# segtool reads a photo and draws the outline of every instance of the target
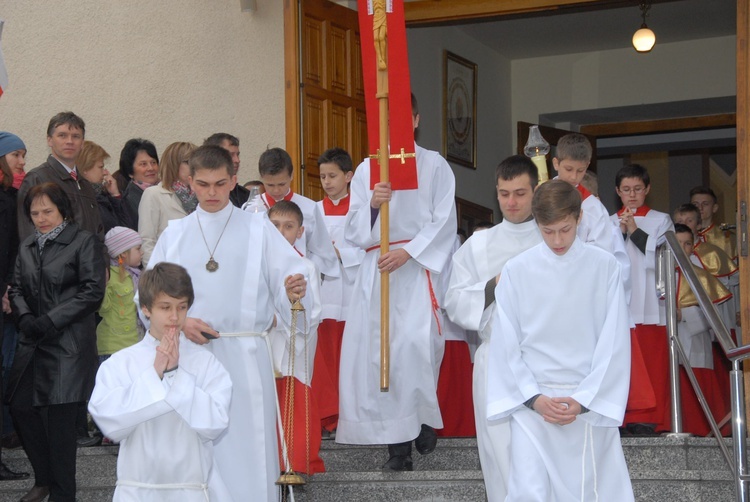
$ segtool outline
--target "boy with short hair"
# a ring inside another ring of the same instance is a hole
[[[489,350],[487,415],[490,420],[510,417],[510,470],[507,500],[595,500],[600,493],[609,500],[630,501],[634,498],[617,428],[623,420],[628,393],[630,362],[629,320],[618,261],[609,253],[581,241],[575,233],[581,212],[581,197],[574,188],[562,180],[553,180],[540,186],[533,196],[532,211],[544,242],[507,261],[495,292],[497,304]],[[535,299],[550,299],[541,310]]]
[[[261,154],[259,161],[259,172],[266,192],[261,195],[261,200],[266,207],[270,209],[277,202],[283,200],[291,201],[298,205],[304,215],[305,231],[295,244],[296,248],[305,256],[315,263],[321,273],[333,277],[339,277],[340,271],[338,259],[329,234],[324,223],[322,214],[314,201],[292,191],[293,169],[292,159],[286,151],[280,148],[269,148]],[[244,209],[252,209],[245,205]]]
[[[723,249],[733,260],[737,260],[736,241],[736,237],[733,233],[721,231],[716,225],[713,219],[719,208],[717,196],[711,188],[703,186],[697,186],[690,190],[690,202],[696,206],[700,212],[699,230],[696,237],[702,241],[711,243]]]
[[[496,168],[496,183],[497,199],[504,219],[498,224],[484,231],[475,232],[453,255],[448,289],[446,293],[444,306],[450,319],[466,329],[478,331],[481,342],[474,356],[472,391],[478,449],[488,501],[505,501],[510,460],[509,444],[510,438],[510,426],[508,420],[488,422],[487,417],[487,363],[492,321],[496,307],[495,294],[497,278],[508,260],[542,241],[538,228],[532,217],[531,204],[533,194],[538,184],[538,170],[529,157],[514,155],[503,160]]]
[[[644,202],[650,190],[650,178],[646,169],[638,163],[621,167],[616,176],[616,191],[622,202],[622,208],[610,217],[613,223],[619,225],[630,261],[631,289],[630,313],[635,324],[634,334],[641,349],[646,365],[647,375],[633,375],[634,380],[650,380],[656,399],[655,407],[649,410],[629,410],[625,418],[631,432],[638,434],[650,434],[671,429],[668,360],[668,346],[663,302],[659,301],[656,292],[655,263],[655,253],[657,245],[663,242],[665,233],[673,228],[671,220],[667,214],[650,209]]]
[[[557,178],[567,182],[577,189],[581,195],[582,201],[582,215],[578,230],[578,235],[583,242],[591,243],[609,252],[613,253],[613,235],[607,211],[599,199],[595,196],[581,184],[591,160],[592,154],[592,147],[589,141],[584,135],[576,133],[570,133],[559,139],[556,149],[556,155],[553,159],[553,166],[558,174]]]
[[[186,339],[181,331],[194,298],[192,282],[186,270],[179,265],[163,262],[142,274],[139,283],[139,303],[144,314],[150,321],[150,328],[143,340],[114,354],[100,366],[89,405],[90,412],[105,435],[120,443],[117,467],[117,485],[113,500],[161,501],[166,500],[196,501],[213,500],[229,500],[230,496],[216,467],[213,455],[213,442],[227,427],[232,385],[227,371],[210,352]]]
[[[358,267],[364,257],[365,251],[347,242],[344,235],[346,218],[351,200],[348,188],[354,173],[352,160],[348,152],[340,148],[332,148],[325,151],[318,159],[321,183],[326,195],[323,200],[316,202],[323,215],[323,220],[331,238],[342,268],[341,277],[324,277],[321,287],[322,297],[322,320],[318,330],[318,348],[316,354],[316,370],[312,385],[313,393],[320,407],[322,432],[328,438],[337,429],[339,408],[339,372],[342,342],[349,301]]]
[[[677,271],[678,336],[714,418],[719,422],[729,411],[729,386],[722,383],[721,375],[714,371],[714,352],[712,346],[712,336],[708,322],[698,304],[696,296],[687,282],[681,269]],[[684,369],[681,369],[681,382],[680,386],[683,424],[683,431],[706,437],[711,431],[710,426],[705,417]],[[691,263],[694,271],[709,297],[719,310],[732,296],[729,290],[715,277],[699,265]],[[691,260],[695,257],[694,250],[694,233],[686,224],[675,223],[675,236],[686,254]],[[725,369],[720,369],[726,375]]]
[[[317,331],[321,312],[320,275],[312,261],[305,258],[295,245],[304,232],[302,211],[294,202],[282,200],[272,206],[268,211],[268,217],[287,242],[300,254],[308,269],[309,282],[307,296],[311,306],[298,316],[294,345],[294,354],[291,354],[291,340],[289,329],[284,326],[275,326],[269,334],[273,357],[274,369],[277,376],[276,383],[283,424],[295,424],[290,430],[284,430],[287,450],[294,472],[312,474],[325,471],[324,463],[318,454],[321,442],[320,417],[318,407],[310,388],[312,380],[317,341]],[[288,417],[289,410],[285,405],[290,396],[295,396],[294,401],[291,405],[294,417]],[[293,374],[290,374],[290,358],[293,358]],[[286,465],[282,458],[281,466]],[[307,332],[302,331],[307,326]]]

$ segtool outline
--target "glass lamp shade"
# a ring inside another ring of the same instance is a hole
[[[531,158],[531,159],[537,167],[540,184],[548,180],[548,173],[546,161],[546,156],[550,150],[550,145],[542,136],[537,125],[532,125],[530,127],[528,140],[524,148],[524,154]]]
[[[644,24],[639,30],[637,30],[633,36],[632,41],[634,48],[639,52],[649,52],[654,47],[656,38],[654,32]]]

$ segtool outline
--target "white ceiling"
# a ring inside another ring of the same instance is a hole
[[[518,59],[632,47],[630,38],[643,22],[637,2],[630,2],[625,6],[609,7],[596,10],[578,11],[568,9],[546,14],[457,24],[461,30],[510,59]],[[676,0],[653,3],[647,19],[647,25],[656,33],[656,44],[734,35],[736,31],[736,0]]]

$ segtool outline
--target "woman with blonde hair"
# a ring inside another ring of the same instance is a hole
[[[122,197],[118,185],[104,165],[105,161],[111,157],[99,144],[86,140],[76,162],[78,171],[93,187],[96,193],[96,199],[98,204],[105,233],[117,226],[132,227],[130,216],[122,201]]]
[[[176,142],[169,145],[163,153],[160,166],[160,173],[161,183],[146,189],[143,194],[139,208],[139,214],[138,233],[142,236],[143,264],[145,269],[158,239],[170,220],[179,219],[193,212],[197,205],[197,199],[188,182],[190,171],[188,161],[189,157],[196,148],[194,144],[187,142]]]

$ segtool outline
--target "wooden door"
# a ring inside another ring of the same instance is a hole
[[[294,16],[298,22],[296,46],[297,59],[296,72],[287,64],[287,148],[295,164],[295,182],[295,189],[316,201],[325,196],[320,183],[317,159],[327,148],[338,147],[346,149],[352,157],[356,166],[367,154],[367,136],[357,12],[325,0],[300,0],[299,4],[289,0],[285,6],[285,15],[290,23]],[[286,50],[295,50],[288,38]],[[299,127],[290,127],[289,120],[294,120]],[[296,7],[296,13],[288,12]]]

